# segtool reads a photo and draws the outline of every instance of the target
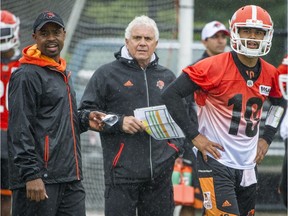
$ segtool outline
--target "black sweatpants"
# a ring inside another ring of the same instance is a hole
[[[56,184],[46,184],[45,186],[47,194],[49,198],[39,202],[31,201],[26,198],[26,188],[19,189],[12,192],[12,216],[86,216],[85,203],[85,193],[84,188],[80,180],[75,182]]]
[[[105,190],[105,216],[136,216],[136,211],[138,212],[138,216],[173,216],[174,208],[174,202],[172,182],[171,178],[172,172],[172,165],[170,170],[166,170],[158,177],[153,180],[141,183],[122,184],[110,185],[106,185]]]

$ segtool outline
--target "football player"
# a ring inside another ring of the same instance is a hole
[[[232,51],[213,56],[183,69],[183,73],[163,92],[162,97],[173,119],[179,124],[186,136],[197,149],[197,159],[198,175],[203,195],[204,215],[254,216],[255,212],[257,173],[256,165],[260,164],[267,152],[277,130],[286,108],[286,103],[279,89],[278,78],[278,70],[260,57],[268,54],[272,46],[273,28],[273,22],[268,12],[259,6],[253,5],[248,5],[240,8],[233,15],[230,21],[230,43]],[[190,122],[181,99],[194,92],[196,93],[195,100],[198,106],[198,129],[196,123]],[[266,118],[264,134],[259,138],[259,125],[262,114],[263,105],[265,100],[270,100],[271,106]]]
[[[20,19],[10,12],[6,10],[1,10],[1,19],[0,26],[1,34],[0,38],[1,42],[0,48],[1,56],[1,75],[0,92],[1,100],[0,109],[1,123],[0,121],[1,129],[1,215],[6,216],[10,215],[11,203],[11,191],[7,188],[9,188],[8,177],[8,155],[7,138],[8,116],[8,100],[7,102],[8,94],[8,84],[11,74],[19,65],[20,51],[18,48],[20,44],[19,35],[20,23]]]

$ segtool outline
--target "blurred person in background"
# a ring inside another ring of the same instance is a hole
[[[224,52],[227,45],[227,39],[230,35],[224,24],[218,21],[211,21],[204,26],[201,33],[201,40],[204,45],[206,49],[202,55],[202,57],[192,64],[198,63],[197,62],[208,57],[216,55]],[[196,164],[196,157],[193,152],[192,148],[189,144],[185,146],[185,150],[183,156],[178,158],[177,160],[182,160],[182,164],[186,166],[192,166],[192,185],[194,188],[195,193],[194,196],[194,202],[192,206],[182,206],[180,213],[180,216],[191,216],[195,215],[195,209],[202,209],[203,205],[203,199],[199,182],[196,169],[197,169]],[[189,114],[190,119],[197,124],[197,108],[194,99],[194,95],[190,95],[186,97],[187,107]]]
[[[206,49],[202,55],[202,57],[195,62],[194,63],[194,64],[199,61],[208,57],[216,55],[224,52],[227,44],[227,40],[230,35],[224,24],[218,21],[213,21],[208,23],[203,27],[203,28],[201,32],[201,42],[205,45]]]
[[[12,73],[9,84],[8,96],[9,112],[8,142],[9,160],[9,185],[12,192],[12,216],[33,216],[37,215],[46,216],[61,216],[65,215],[82,216],[86,215],[85,202],[85,193],[82,183],[82,167],[80,137],[80,133],[91,129],[100,131],[103,125],[102,118],[106,114],[84,110],[77,112],[76,97],[70,77],[71,73],[66,70],[66,61],[59,56],[63,47],[66,33],[63,20],[57,13],[46,11],[39,14],[34,23],[32,36],[35,43],[24,48],[20,60],[21,66]]]
[[[230,44],[233,51],[220,54],[207,58],[183,69],[183,73],[171,84],[164,91],[162,97],[172,117],[181,128],[197,152],[197,170],[203,196],[204,215],[230,215],[251,216],[255,215],[255,208],[257,185],[257,164],[261,163],[264,158],[273,139],[286,110],[286,103],[279,89],[278,72],[276,68],[260,57],[267,55],[272,45],[273,29],[273,22],[268,12],[259,6],[253,5],[247,5],[238,9],[233,15],[230,21]],[[198,125],[189,120],[182,98],[196,92],[195,100],[198,106]],[[263,104],[268,99],[271,103],[270,109],[267,114],[263,136],[259,137],[259,125],[262,115]]]
[[[280,135],[284,142],[285,148],[285,152],[283,160],[282,171],[280,183],[279,188],[280,193],[282,196],[283,202],[287,209],[287,153],[288,133],[288,113],[287,110],[284,118],[281,123],[280,128]],[[288,69],[287,71],[288,63],[288,54],[285,58],[284,56],[282,63],[278,66],[279,74],[280,72],[279,81],[280,89],[285,99],[288,101]]]
[[[0,121],[1,129],[1,215],[6,216],[10,215],[11,209],[11,195],[12,193],[9,189],[8,166],[8,152],[7,139],[8,117],[9,113],[8,112],[8,85],[10,78],[12,72],[20,66],[19,60],[21,53],[19,49],[20,42],[19,37],[20,23],[20,19],[10,12],[6,10],[1,10],[1,20],[0,25],[1,37],[0,35],[1,43],[0,47],[1,57],[1,79],[0,90],[1,100],[0,109],[1,123]]]
[[[173,190],[171,178],[175,160],[178,156],[180,148],[171,140],[156,140],[146,133],[144,124],[134,117],[134,109],[139,108],[162,105],[161,93],[175,78],[174,72],[158,64],[158,58],[155,51],[159,38],[159,30],[154,20],[144,15],[135,18],[128,25],[125,31],[125,44],[119,51],[114,54],[116,60],[102,66],[94,73],[87,85],[82,98],[79,109],[98,110],[107,113],[113,113],[118,115],[119,121],[111,127],[106,126],[100,134],[103,151],[105,186],[105,216],[173,216],[174,208]]]

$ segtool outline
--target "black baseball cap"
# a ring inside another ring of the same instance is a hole
[[[57,24],[64,28],[64,23],[62,19],[59,15],[54,12],[48,11],[46,11],[39,14],[34,23],[33,28],[34,33],[37,31],[35,30],[39,30],[47,23],[52,22]]]

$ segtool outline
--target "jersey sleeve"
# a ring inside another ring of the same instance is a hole
[[[229,56],[229,53],[224,53],[215,56],[209,57],[200,61],[193,65],[189,66],[184,69],[183,70],[184,73],[188,74],[188,75],[192,81],[202,88],[202,90],[207,91],[208,91],[219,85],[222,79],[223,75],[225,71],[224,68],[226,68],[219,65],[225,65],[228,60]]]
[[[275,98],[279,98],[283,96],[280,90],[279,83],[279,77],[280,73],[278,69],[274,68],[274,65],[273,68],[269,69],[268,68],[269,73],[273,73],[272,80],[272,86],[271,90],[269,94],[269,97]]]

